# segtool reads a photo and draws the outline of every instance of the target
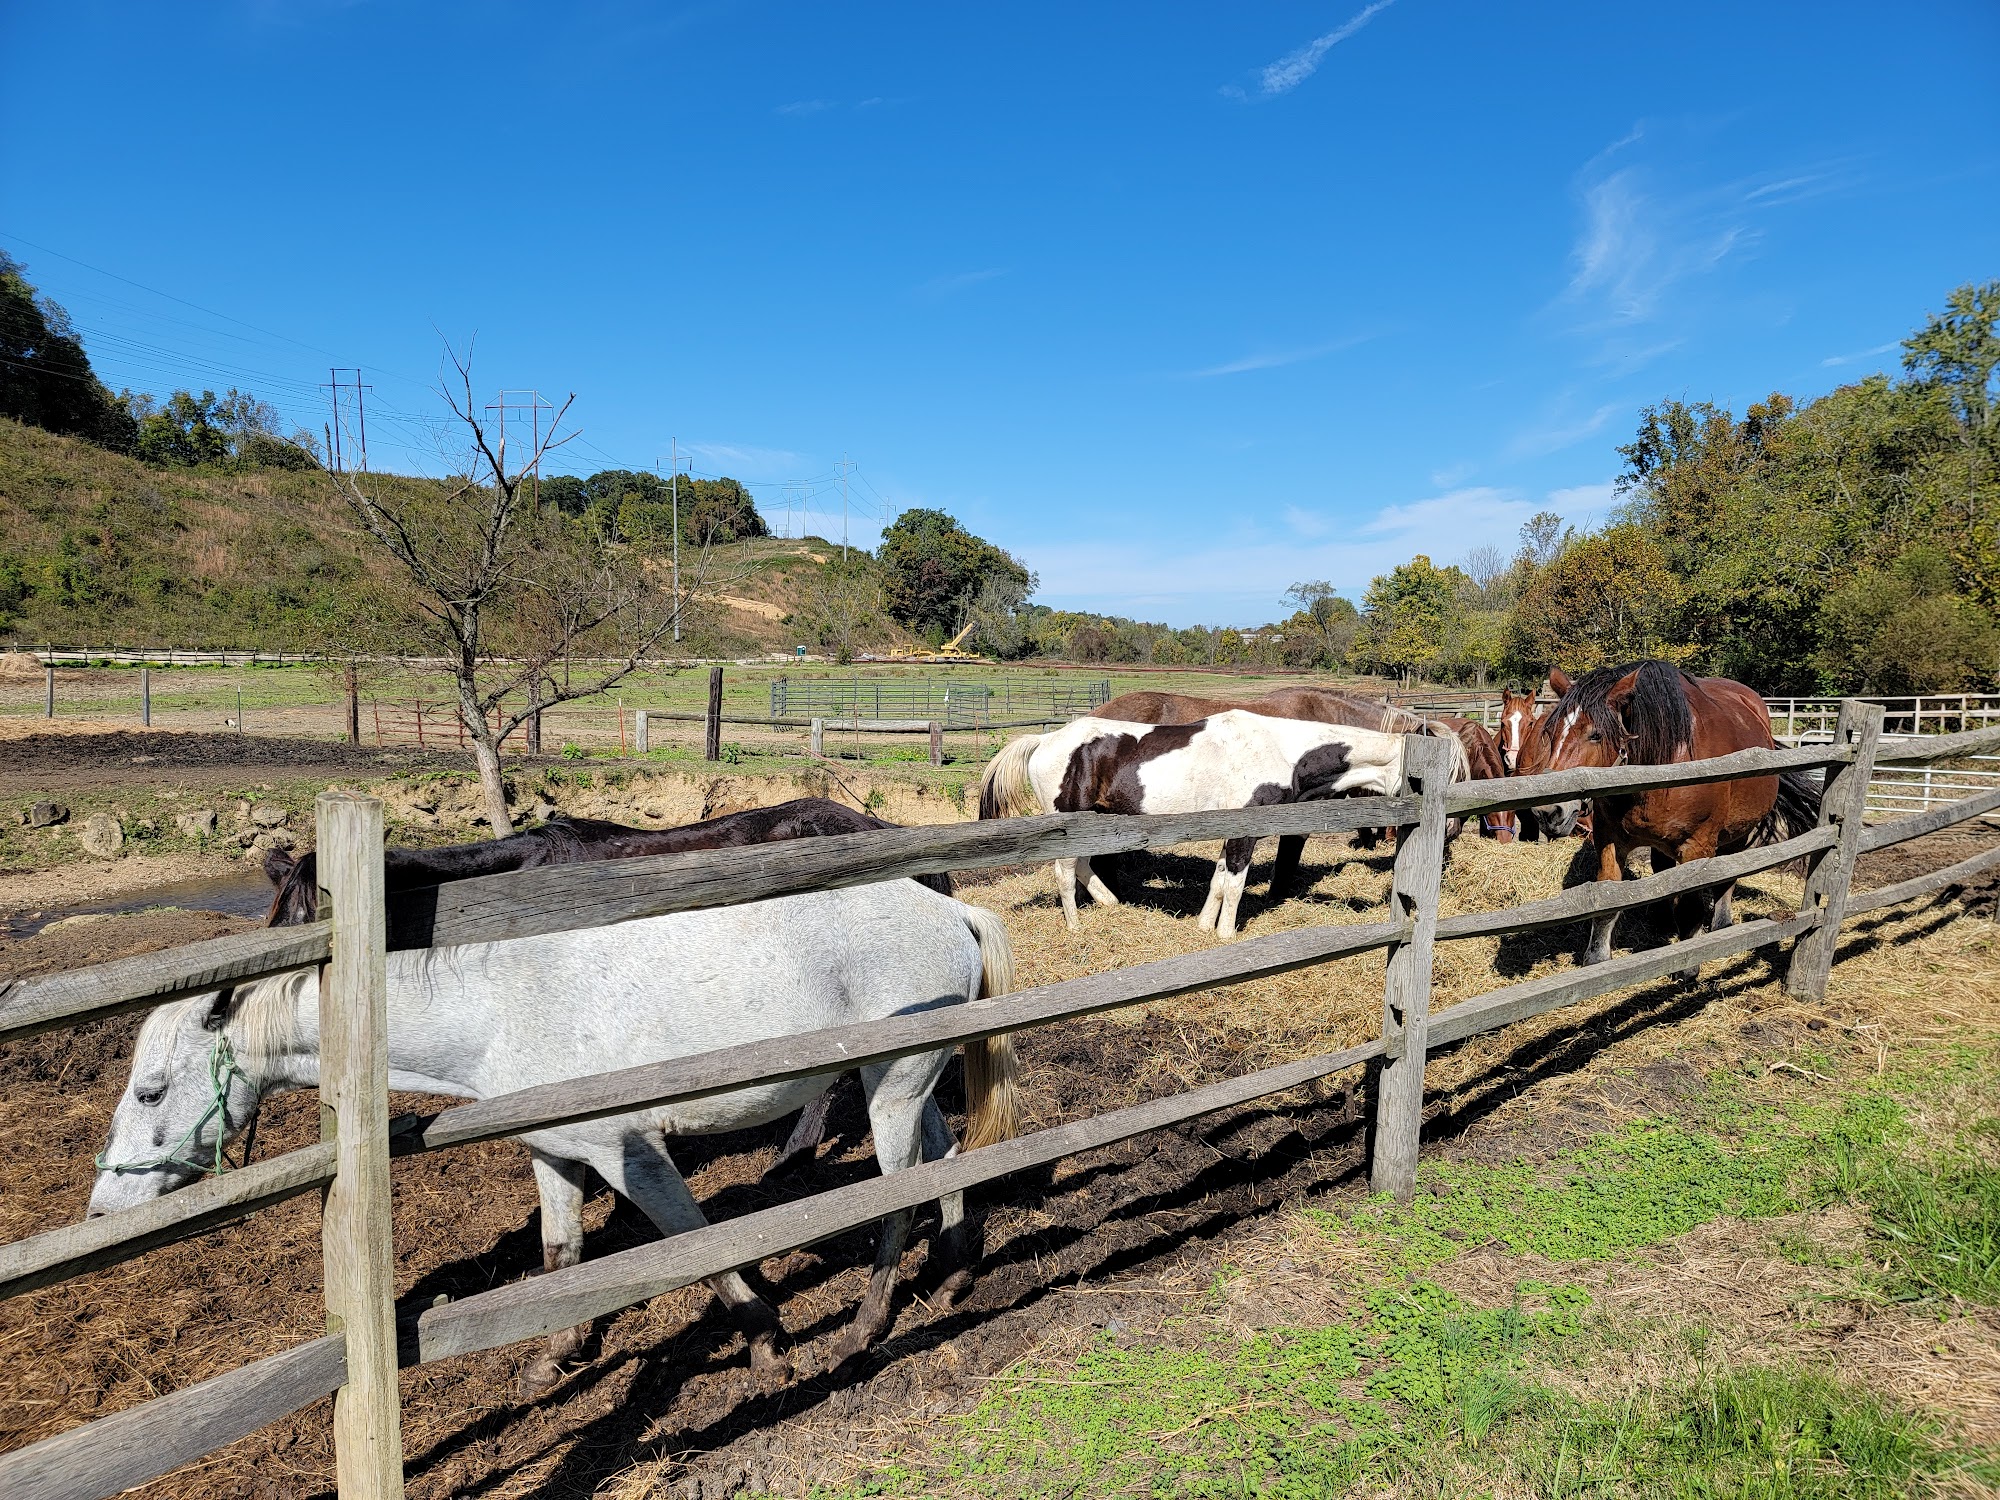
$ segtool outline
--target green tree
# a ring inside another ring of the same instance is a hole
[[[234,413],[212,391],[204,390],[198,397],[185,390],[175,390],[164,404],[156,404],[149,395],[130,398],[138,423],[136,454],[146,462],[182,467],[225,464],[235,456],[235,439],[229,424]]]
[[[1406,678],[1437,673],[1448,665],[1449,645],[1462,628],[1466,593],[1472,587],[1470,578],[1456,566],[1437,568],[1426,555],[1420,555],[1373,580],[1364,599],[1360,649],[1371,664]]]
[[[1817,658],[1824,687],[1831,692],[1895,694],[1978,689],[1990,684],[2000,663],[2000,636],[1989,613],[1954,592],[1951,561],[1935,548],[1915,547],[1888,568],[1865,568],[1828,596],[1821,609],[1821,646]]]
[[[1513,616],[1507,651],[1510,662],[1536,677],[1557,665],[1574,674],[1598,666],[1644,657],[1678,658],[1687,652],[1672,639],[1679,605],[1679,586],[1668,563],[1665,549],[1640,526],[1626,523],[1574,542],[1526,585]]]
[[[1011,607],[1018,608],[1035,589],[1035,575],[1006,551],[966,531],[954,518],[939,510],[915,509],[903,512],[885,532],[877,556],[881,564],[886,607],[892,618],[910,630],[940,641],[958,633],[974,603],[982,598],[989,581],[1011,597]]]
[[[96,376],[64,308],[42,295],[26,280],[26,267],[0,249],[0,415],[53,432],[72,435],[117,451],[130,452],[136,437],[136,422]]]
[[[1287,663],[1305,667],[1337,668],[1345,663],[1362,624],[1360,612],[1352,602],[1336,592],[1328,581],[1312,580],[1292,584],[1282,597],[1296,611],[1284,624]]]

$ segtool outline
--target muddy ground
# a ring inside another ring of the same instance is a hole
[[[750,1378],[741,1339],[704,1290],[691,1288],[598,1322],[586,1358],[540,1403],[516,1402],[523,1346],[428,1365],[404,1375],[405,1443],[412,1496],[587,1496],[634,1468],[657,1476],[658,1492],[712,1499],[747,1485],[795,1493],[801,1477],[844,1472],[828,1443],[973,1405],[984,1380],[1052,1336],[1170,1307],[1283,1203],[1362,1191],[1363,1114],[1353,1075],[1333,1084],[1090,1154],[983,1190],[985,1256],[970,1295],[950,1310],[922,1301],[926,1227],[920,1222],[891,1336],[856,1363],[829,1370],[830,1348],[862,1291],[873,1238],[862,1232],[764,1264],[759,1277],[796,1343],[797,1380],[773,1389]],[[0,1446],[13,1447],[294,1344],[321,1331],[317,1207],[307,1198],[129,1264],[0,1306]],[[1379,1022],[1379,963],[1362,958],[1300,976],[1027,1033],[1018,1040],[1031,1130],[1366,1037]],[[75,1220],[88,1194],[91,1158],[124,1078],[136,1017],[0,1046],[1,1242]],[[1511,1150],[1481,1124],[1514,1099],[1563,1086],[1642,1032],[1664,1051],[1676,1029],[1767,977],[1762,960],[1715,965],[1702,986],[1659,985],[1529,1029],[1470,1043],[1434,1069],[1427,1150]],[[541,1261],[533,1184],[519,1148],[493,1143],[395,1164],[398,1292],[406,1311],[533,1273]],[[1081,938],[1066,936],[1041,872],[1001,873],[968,893],[1007,917],[1027,984],[1202,946],[1190,929],[1207,876],[1199,859],[1171,853],[1133,873],[1126,910],[1089,912]],[[872,1174],[864,1117],[849,1089],[819,1162],[768,1175],[782,1127],[678,1144],[675,1154],[712,1217],[726,1217]],[[155,1497],[332,1495],[328,1406],[323,1402],[139,1493]],[[12,946],[0,969],[15,974],[56,970],[243,928],[244,920],[167,911],[55,928]],[[1319,840],[1308,857],[1311,893],[1278,909],[1246,901],[1249,931],[1356,917],[1380,899],[1388,864]],[[1497,905],[1554,888],[1563,860],[1549,850],[1472,846],[1447,875],[1447,908]],[[1563,964],[1578,935],[1545,934],[1503,946],[1459,943],[1440,956],[1440,992],[1471,993],[1509,975]],[[1881,885],[1955,860],[1993,835],[1959,831],[1865,858],[1858,884]],[[593,1257],[654,1238],[649,1224],[598,1187],[587,1216]],[[304,1144],[318,1134],[314,1102],[294,1096],[267,1107],[259,1155]],[[1567,1100],[1538,1126],[1544,1135],[1580,1133],[1632,1100],[1600,1090]],[[1910,911],[1851,947],[1933,930],[1965,910],[1957,904]],[[1771,1046],[1805,1018],[1776,1009],[1723,1050]],[[1796,902],[1796,881],[1746,892],[1745,910]],[[1622,1089],[1673,1088],[1706,1055]],[[1660,934],[1628,922],[1620,946],[1649,946]],[[1994,905],[1990,886],[1969,903],[1982,916]]]

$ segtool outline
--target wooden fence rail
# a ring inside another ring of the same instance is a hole
[[[328,924],[253,933],[0,987],[0,1040],[321,963],[323,1075],[331,1138],[140,1206],[0,1247],[0,1296],[19,1295],[324,1187],[329,1336],[0,1458],[0,1493],[64,1500],[107,1495],[177,1467],[333,1391],[340,1494],[383,1498],[401,1494],[395,1366],[514,1343],[862,1226],[890,1212],[1136,1135],[1279,1094],[1380,1058],[1371,1179],[1401,1196],[1413,1190],[1425,1057],[1438,1047],[1705,962],[1793,941],[1789,984],[1819,994],[1843,918],[1925,896],[2000,867],[2000,848],[1874,892],[1850,891],[1853,857],[2000,809],[2000,790],[1864,830],[1861,800],[1876,763],[1923,763],[2000,747],[2000,728],[1879,747],[1880,706],[1846,704],[1834,742],[1663,767],[1626,767],[1448,786],[1444,742],[1412,737],[1400,796],[1139,818],[1078,814],[861,834],[781,845],[521,872],[384,898],[379,803],[329,794],[318,808]],[[1399,828],[1387,921],[1289,931],[865,1026],[830,1029],[538,1086],[392,1123],[387,1120],[385,965],[391,948],[492,941],[920,874],[1255,835],[1328,833],[1388,825]],[[387,1159],[816,1074],[1351,957],[1386,951],[1381,1038],[819,1194],[424,1311],[396,1348],[389,1256]],[[1814,768],[1828,770],[1820,827],[1782,843],[1485,913],[1438,917],[1445,816]],[[1809,865],[1806,906],[1793,918],[1749,921],[1660,948],[1503,987],[1432,1013],[1431,944],[1581,922],[1802,859]]]

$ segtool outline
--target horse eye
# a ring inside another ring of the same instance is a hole
[[[152,1106],[159,1104],[164,1098],[166,1091],[164,1086],[134,1090],[134,1096],[141,1105]]]

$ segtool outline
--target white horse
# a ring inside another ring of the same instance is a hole
[[[1271,717],[1232,709],[1189,724],[1161,726],[1085,717],[1045,734],[1011,740],[991,762],[982,783],[981,818],[1075,811],[1139,814],[1206,811],[1360,794],[1389,795],[1400,788],[1403,771],[1403,737],[1351,726]],[[1226,840],[1198,924],[1231,938],[1256,839]],[[1076,889],[1079,877],[1099,904],[1117,905],[1117,899],[1083,857],[1054,863],[1065,919],[1072,929],[1078,928]],[[1453,737],[1454,780],[1467,776],[1464,747]]]
[[[387,955],[390,1088],[474,1098],[743,1043],[952,1005],[1011,989],[1013,956],[1003,927],[994,915],[902,880],[521,939]],[[250,1125],[264,1096],[319,1084],[318,971],[309,969],[161,1006],[144,1022],[89,1205],[92,1216],[136,1205],[222,1169],[222,1150]],[[725,1132],[773,1121],[799,1109],[839,1076],[829,1073],[524,1134],[540,1195],[545,1268],[569,1267],[581,1258],[585,1168],[591,1168],[671,1235],[707,1222],[667,1152],[666,1137]],[[950,1053],[940,1049],[861,1068],[880,1170],[891,1173],[958,1150],[931,1093]],[[967,1150],[1013,1136],[1018,1123],[1017,1066],[1009,1038],[966,1044]],[[837,1352],[842,1360],[863,1348],[887,1325],[894,1275],[910,1226],[907,1210],[885,1220],[871,1285]],[[735,1271],[710,1282],[746,1328],[753,1370],[777,1377],[789,1372],[775,1315]],[[558,1378],[558,1362],[578,1352],[585,1328],[559,1333],[522,1374],[523,1392],[538,1395]],[[962,1197],[940,1201],[949,1292],[964,1284]]]

